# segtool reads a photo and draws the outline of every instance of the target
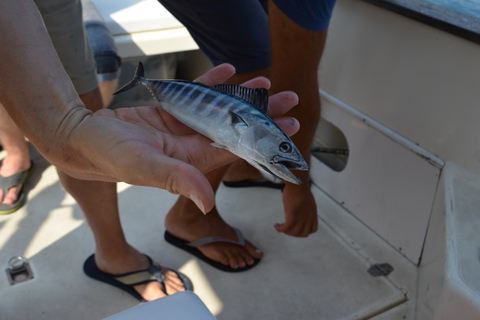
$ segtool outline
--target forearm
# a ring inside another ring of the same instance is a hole
[[[72,148],[67,143],[71,132],[90,112],[85,109],[61,63],[56,53],[39,12],[32,0],[24,1],[7,1],[2,3],[0,11],[0,75],[0,101],[17,125],[46,158],[53,162],[60,161],[65,149]]]

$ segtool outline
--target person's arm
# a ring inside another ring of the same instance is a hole
[[[36,7],[32,1],[9,1],[0,6],[0,101],[15,122],[45,158],[71,176],[82,179],[109,181],[123,181],[131,184],[156,187],[191,198],[205,213],[214,206],[214,193],[208,181],[203,174],[213,169],[237,159],[234,155],[222,149],[212,147],[210,140],[183,125],[159,108],[142,107],[111,110],[105,109],[92,113],[85,108],[75,91],[55,51]],[[298,97],[292,92],[283,92],[271,97],[269,115],[275,117],[281,115],[298,103]],[[235,73],[232,65],[222,65],[211,70],[196,80],[210,86],[224,82]],[[299,129],[299,123],[291,118],[276,120],[287,134],[291,135]],[[244,84],[251,87],[269,87],[269,81],[263,77]]]
[[[0,68],[0,101],[18,126],[45,157],[54,163],[68,162],[73,151],[67,143],[71,129],[92,113],[86,109],[77,94],[57,55],[43,23],[42,17],[33,1],[26,1],[5,1],[0,6]]]

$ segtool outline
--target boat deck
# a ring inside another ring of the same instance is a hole
[[[219,271],[163,241],[163,218],[177,197],[165,191],[119,183],[118,189],[121,218],[127,238],[131,244],[166,266],[179,269],[191,278],[195,287],[195,292],[218,319],[391,319],[412,318],[417,268],[409,262],[316,187],[312,186],[319,210],[319,231],[305,239],[294,238],[277,233],[273,227],[273,223],[283,221],[283,211],[280,191],[260,188],[230,189],[222,186],[217,195],[218,209],[229,223],[241,229],[246,237],[266,253],[259,266],[244,273],[232,274]],[[0,267],[6,270],[8,259],[19,254],[29,260],[35,278],[10,287],[4,270],[0,278],[0,319],[102,319],[139,304],[133,297],[116,288],[88,278],[82,271],[83,262],[94,250],[93,236],[77,204],[61,187],[55,169],[33,150],[32,155],[36,168],[29,185],[28,199],[25,206],[13,214],[0,217]],[[366,271],[372,264],[387,262],[395,269],[388,277],[373,277]]]

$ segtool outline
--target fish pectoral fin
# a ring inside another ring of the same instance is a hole
[[[230,112],[232,123],[235,126],[247,126],[248,128],[248,123],[244,120],[242,116],[237,113],[233,112]]]
[[[217,143],[212,143],[210,144],[214,147],[228,150],[229,149],[225,146]]]
[[[233,95],[253,105],[257,109],[263,113],[266,114],[268,107],[268,90],[264,88],[247,88],[242,86],[236,85],[230,85],[222,84],[214,86],[214,88],[228,93]]]

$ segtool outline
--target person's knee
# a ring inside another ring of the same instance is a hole
[[[105,107],[109,105],[112,99],[111,96],[117,86],[121,65],[121,58],[118,56],[114,41],[106,26],[103,22],[94,20],[85,22],[85,26],[89,39],[90,44],[95,60],[97,72],[97,76]]]

